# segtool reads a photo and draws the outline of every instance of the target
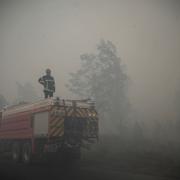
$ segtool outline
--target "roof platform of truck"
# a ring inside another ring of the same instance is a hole
[[[7,114],[16,113],[24,111],[32,111],[36,109],[44,108],[57,105],[58,106],[74,106],[82,108],[90,108],[94,106],[94,102],[89,99],[79,100],[59,99],[61,98],[58,97],[56,98],[51,98],[39,100],[35,102],[30,103],[26,102],[22,102],[16,105],[8,106],[4,108],[3,109],[3,114]]]

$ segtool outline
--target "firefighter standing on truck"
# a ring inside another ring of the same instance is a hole
[[[45,75],[38,80],[40,84],[42,84],[44,87],[44,94],[45,98],[52,97],[53,97],[53,93],[55,92],[55,83],[54,79],[51,75],[51,71],[50,69],[46,69],[46,75]]]

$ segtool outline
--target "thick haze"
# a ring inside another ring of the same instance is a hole
[[[143,119],[147,118],[158,120],[164,119],[166,120],[175,118],[173,106],[176,90],[180,81],[180,1],[166,0],[133,0],[129,1],[113,0],[83,0],[79,1],[67,0],[48,1],[43,0],[33,1],[16,1],[0,0],[0,93],[4,95],[9,101],[14,101],[16,94],[16,82],[24,83],[31,82],[36,89],[39,96],[42,96],[42,86],[36,81],[40,76],[44,74],[44,70],[48,67],[52,69],[52,75],[55,77],[57,90],[55,94],[65,98],[72,96],[66,91],[65,85],[70,77],[67,73],[78,70],[80,63],[80,54],[88,52],[94,52],[97,44],[101,38],[112,41],[117,47],[119,55],[126,66],[128,74],[131,80],[131,84],[129,88],[129,97],[134,109],[140,113]]]

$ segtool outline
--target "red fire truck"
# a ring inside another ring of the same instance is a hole
[[[33,159],[41,157],[45,157],[53,154],[56,156],[60,154],[63,156],[68,152],[68,156],[72,155],[72,157],[80,157],[81,149],[83,147],[90,143],[95,142],[98,138],[98,116],[93,102],[89,100],[65,100],[57,98],[56,99],[50,98],[31,103],[23,103],[5,108],[0,111],[0,152],[1,154],[9,152],[14,162],[30,163]]]

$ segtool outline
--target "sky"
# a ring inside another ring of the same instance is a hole
[[[68,91],[65,86],[68,81],[70,72],[75,72],[80,66],[80,54],[87,53],[95,52],[96,46],[101,39],[112,41],[117,48],[118,54],[126,68],[127,73],[131,80],[128,95],[133,108],[138,112],[143,119],[149,118],[154,120],[171,119],[175,118],[174,103],[175,96],[178,86],[180,89],[180,1],[176,0],[67,0],[34,0],[30,1],[10,0],[0,0],[0,93],[4,95],[9,101],[14,101],[16,94],[16,82],[22,83],[31,82],[36,89],[39,96],[43,97],[42,90],[42,86],[37,82],[38,78],[44,74],[47,67],[51,69],[56,81],[56,95],[65,98],[69,98],[74,97]]]

